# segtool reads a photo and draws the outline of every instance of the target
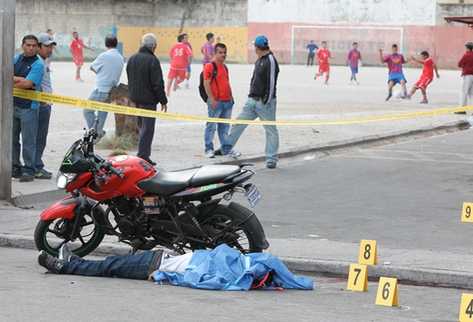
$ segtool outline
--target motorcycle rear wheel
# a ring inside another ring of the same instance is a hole
[[[70,230],[73,225],[73,221],[60,218],[56,219],[50,220],[40,220],[36,227],[34,235],[35,243],[38,250],[44,250],[49,254],[56,257],[58,254],[60,248],[65,242],[69,242]],[[97,248],[104,238],[104,232],[100,225],[98,225],[86,214],[81,225],[79,235],[76,239],[78,242],[71,245],[72,252],[76,255],[82,257],[87,255]],[[84,231],[84,227],[88,226],[93,225],[93,231]]]

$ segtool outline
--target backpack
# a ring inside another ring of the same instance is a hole
[[[205,90],[204,83],[204,79],[203,70],[200,74],[199,87],[199,92],[200,96],[204,102],[207,102],[208,98],[208,96]],[[217,76],[218,70],[217,66],[215,62],[212,62],[213,68],[211,80],[211,82],[215,80]],[[228,74],[228,69],[226,65],[224,63],[224,67]]]

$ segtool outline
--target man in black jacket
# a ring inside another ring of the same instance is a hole
[[[156,110],[157,103],[161,104],[161,111],[167,112],[167,99],[164,88],[164,83],[162,71],[160,63],[158,59],[154,54],[157,44],[156,36],[151,33],[144,35],[142,39],[142,46],[139,52],[129,58],[126,69],[128,78],[129,97],[136,107],[151,110]],[[151,147],[154,135],[155,123],[155,118],[143,117],[138,117],[139,135],[138,157],[144,159],[153,165],[157,164],[150,159],[151,151]]]
[[[261,35],[254,40],[255,51],[258,58],[255,64],[253,75],[251,81],[250,90],[247,101],[241,114],[236,118],[240,120],[253,120],[257,118],[263,121],[275,121],[276,117],[276,92],[277,80],[279,72],[279,66],[272,52],[270,51],[268,39],[265,36]],[[279,145],[279,137],[276,125],[264,125],[266,137],[266,145],[265,149],[266,159],[266,166],[271,169],[275,168],[278,160],[277,156]],[[226,143],[222,148],[222,154],[228,154],[235,158],[242,154],[232,149],[247,126],[242,124],[232,125],[231,132]]]

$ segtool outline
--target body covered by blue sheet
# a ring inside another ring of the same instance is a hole
[[[267,273],[272,272],[272,280],[269,286],[290,289],[312,290],[314,286],[313,280],[309,278],[292,274],[280,259],[268,253],[253,253],[245,255],[234,249],[224,244],[223,244],[212,250],[199,250],[195,251],[189,264],[184,273],[166,272],[157,271],[153,273],[153,279],[157,282],[167,282],[175,285],[201,289],[218,290],[229,290],[233,291],[250,289],[254,281],[262,279]]]

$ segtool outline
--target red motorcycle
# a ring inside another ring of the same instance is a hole
[[[60,247],[66,242],[70,242],[76,255],[85,256],[97,248],[106,235],[117,236],[119,241],[130,245],[134,251],[153,249],[157,244],[184,254],[188,250],[213,248],[220,244],[225,243],[244,252],[259,252],[269,247],[262,226],[253,212],[235,202],[224,204],[222,200],[230,201],[235,192],[243,192],[253,207],[261,197],[254,184],[246,183],[254,174],[247,163],[239,166],[229,165],[213,165],[173,172],[158,171],[149,163],[138,157],[126,155],[112,157],[106,160],[94,153],[94,145],[97,137],[95,129],[87,130],[82,139],[75,142],[66,153],[58,174],[58,188],[65,188],[69,195],[43,211],[35,231],[35,241],[37,248],[56,256]]]

